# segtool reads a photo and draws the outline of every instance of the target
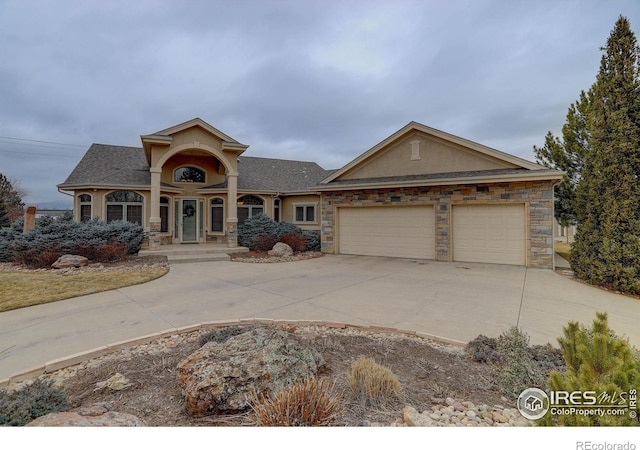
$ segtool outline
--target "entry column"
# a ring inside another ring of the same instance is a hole
[[[237,247],[237,242],[238,238],[237,233],[237,226],[238,222],[237,213],[237,182],[238,174],[227,174],[228,188],[228,204],[227,229],[228,247]]]
[[[150,168],[151,176],[151,196],[150,203],[151,207],[149,223],[150,228],[149,235],[149,246],[150,250],[157,250],[160,246],[159,234],[161,229],[160,204],[160,193],[161,173],[161,169],[157,168]]]

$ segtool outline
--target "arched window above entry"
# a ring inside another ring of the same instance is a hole
[[[174,173],[174,181],[177,182],[200,183],[206,183],[206,176],[204,171],[200,168],[191,166],[177,168]]]

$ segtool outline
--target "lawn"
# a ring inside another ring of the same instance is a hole
[[[555,243],[554,241],[554,251],[560,255],[562,257],[568,261],[570,261],[571,245],[570,243],[556,241]]]
[[[119,288],[144,283],[160,277],[169,271],[165,268],[155,268],[146,270],[128,271],[100,272],[89,272],[63,275],[53,272],[0,272],[0,312],[26,307]]]

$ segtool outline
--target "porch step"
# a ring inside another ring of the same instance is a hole
[[[226,261],[230,260],[229,254],[234,253],[248,252],[249,249],[245,247],[229,247],[219,244],[174,244],[162,246],[159,250],[140,250],[139,255],[162,255],[166,256],[170,264],[217,261]]]

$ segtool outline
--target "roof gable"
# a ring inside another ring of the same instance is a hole
[[[195,118],[185,122],[154,133],[147,136],[160,136],[169,137],[192,128],[198,127],[211,134],[217,137],[224,142],[235,144],[240,144],[238,141],[212,126],[200,118]]]
[[[412,122],[370,149],[322,181],[325,184],[335,181],[397,177],[450,173],[522,169],[529,170],[540,170],[545,168],[526,160],[441,131],[415,122]]]

